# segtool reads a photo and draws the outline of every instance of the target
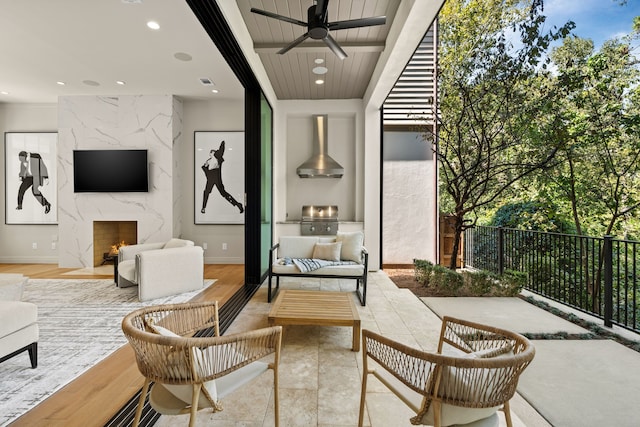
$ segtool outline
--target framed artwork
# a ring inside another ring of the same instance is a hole
[[[194,200],[195,224],[244,224],[244,132],[231,131],[225,132],[194,131]]]
[[[57,224],[57,144],[58,134],[54,132],[5,132],[5,224]]]

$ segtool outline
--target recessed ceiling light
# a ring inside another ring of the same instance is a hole
[[[155,30],[157,30],[161,27],[160,26],[157,22],[153,21],[148,21],[147,24],[148,28]]]
[[[119,80],[115,82],[117,83],[115,84],[121,85],[125,85],[126,83],[126,82]]]
[[[0,91],[0,94],[5,95],[9,95],[9,92],[5,91]]]
[[[324,84],[324,80],[320,79],[319,79],[314,82],[318,85],[320,85]]]
[[[312,71],[315,74],[322,75],[327,73],[328,71],[327,67],[319,66],[313,68]]]
[[[220,92],[216,89],[212,89],[211,93],[212,92],[213,93],[217,93]]]
[[[179,60],[187,62],[192,60],[192,56],[186,53],[182,52],[178,52],[174,54],[174,58],[178,59]]]
[[[67,83],[60,81],[55,82],[59,85],[63,86]]]
[[[83,84],[90,86],[100,86],[100,83],[92,80],[83,80]]]
[[[324,63],[324,59],[320,58],[316,58],[314,62],[317,64],[321,64]]]

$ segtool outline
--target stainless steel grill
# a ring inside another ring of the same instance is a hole
[[[313,205],[311,206],[302,206],[301,235],[336,235],[338,230],[338,207],[334,205],[332,206]]]

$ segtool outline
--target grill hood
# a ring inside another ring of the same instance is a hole
[[[313,115],[313,155],[306,161],[297,168],[297,174],[302,178],[341,178],[344,173],[344,168],[328,155],[328,145],[327,141],[328,129],[328,115]]]

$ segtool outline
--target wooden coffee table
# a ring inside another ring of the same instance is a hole
[[[352,350],[357,352],[360,348],[360,318],[352,297],[352,293],[345,292],[292,290],[281,290],[268,316],[269,325],[305,325],[328,326],[351,326],[353,330],[353,337]]]

